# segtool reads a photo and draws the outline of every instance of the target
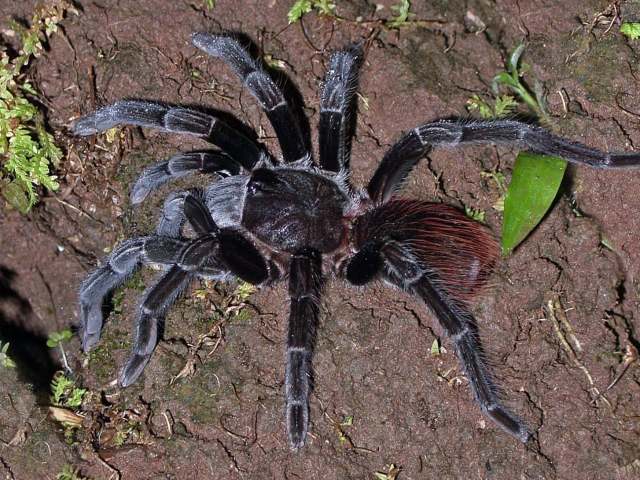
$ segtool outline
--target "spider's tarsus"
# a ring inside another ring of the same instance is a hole
[[[148,356],[133,354],[128,361],[126,365],[121,372],[118,381],[119,386],[123,387],[127,387],[133,383],[138,379],[148,362],[150,355]]]

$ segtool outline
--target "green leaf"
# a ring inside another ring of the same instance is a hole
[[[398,29],[403,26],[409,23],[409,19],[414,15],[410,11],[411,4],[410,4],[409,0],[400,0],[398,4],[390,6],[390,9],[396,13],[390,20],[386,22],[386,27],[393,29]]]
[[[434,339],[432,344],[431,347],[430,352],[432,356],[439,356],[441,352],[440,353],[440,348],[439,343],[437,338],[435,339]]]
[[[335,12],[336,5],[329,0],[314,0],[314,7],[319,14],[327,16],[334,16]]]
[[[291,8],[288,13],[288,20],[289,24],[299,21],[302,16],[307,13],[311,12],[312,8],[312,4],[311,0],[297,0]]]
[[[636,40],[636,39],[640,38],[640,23],[632,22],[624,22],[620,28],[620,32],[632,40]]]
[[[508,188],[504,203],[504,216],[502,232],[502,255],[509,255],[517,245],[525,239],[541,220],[551,205],[557,193],[566,169],[567,162],[560,158],[536,154],[529,152],[520,152],[516,159],[511,182]]]
[[[54,348],[62,343],[67,341],[71,339],[73,334],[69,328],[56,332],[51,332],[48,337],[48,339],[46,343],[49,348]]]
[[[509,73],[518,72],[518,65],[523,52],[525,48],[525,43],[520,43],[513,51],[509,57],[509,61],[507,66]]]

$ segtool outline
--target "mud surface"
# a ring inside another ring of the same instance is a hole
[[[271,58],[283,61],[285,75],[299,87],[312,128],[318,120],[317,91],[330,51],[353,41],[370,40],[360,83],[359,111],[352,161],[354,183],[364,185],[382,156],[400,133],[431,119],[466,114],[465,103],[474,94],[486,94],[510,50],[523,39],[528,43],[525,59],[544,86],[556,131],[601,149],[630,150],[640,146],[639,45],[619,34],[620,12],[633,20],[632,2],[483,0],[412,2],[416,18],[435,20],[393,33],[373,22],[333,21],[308,15],[303,24],[287,25],[288,1],[221,1],[210,11],[198,0],[83,1],[80,16],[70,16],[30,73],[43,98],[50,127],[67,153],[60,170],[61,188],[26,217],[3,207],[0,212],[0,340],[10,341],[17,369],[0,369],[0,477],[11,479],[53,478],[69,463],[91,478],[370,479],[393,464],[401,469],[397,479],[591,479],[636,478],[640,475],[640,371],[636,361],[625,372],[624,353],[638,344],[638,302],[640,290],[640,172],[605,172],[571,166],[561,194],[543,223],[511,257],[501,261],[489,290],[474,304],[482,339],[503,388],[505,401],[537,431],[535,440],[523,446],[488,422],[473,401],[450,344],[425,308],[409,297],[376,285],[358,291],[334,281],[326,290],[315,358],[315,389],[311,405],[312,425],[306,448],[294,453],[288,448],[283,417],[284,346],[287,300],[284,284],[255,294],[239,314],[220,315],[220,304],[233,309],[232,289],[199,284],[168,313],[164,337],[139,383],[123,391],[113,385],[128,354],[137,298],[156,274],[144,271],[117,293],[98,348],[83,356],[76,337],[66,348],[79,383],[93,391],[74,445],[68,445],[60,425],[47,417],[48,383],[60,363],[58,352],[46,349],[46,334],[77,323],[76,294],[80,281],[120,239],[151,232],[164,196],[184,183],[163,188],[135,210],[128,201],[129,187],[143,167],[177,151],[204,146],[191,139],[131,128],[83,140],[68,135],[73,118],[124,97],[203,105],[232,113],[277,151],[269,121],[227,67],[195,50],[188,39],[193,31],[227,29],[245,33]],[[498,233],[502,216],[492,208],[501,192],[482,172],[499,170],[509,177],[516,151],[506,148],[476,147],[434,153],[414,172],[405,188],[407,195],[485,210],[489,226]],[[338,12],[347,19],[387,16],[391,2],[376,15],[374,2],[340,1]],[[0,0],[1,20],[29,17],[35,3]],[[191,357],[196,371],[175,381]],[[208,331],[196,360],[188,355]],[[442,340],[440,356],[430,354],[434,339]]]

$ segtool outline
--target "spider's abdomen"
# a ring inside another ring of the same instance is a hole
[[[345,234],[342,218],[348,200],[335,182],[323,176],[309,172],[291,169],[270,170],[261,168],[253,171],[247,186],[247,190],[242,218],[242,225],[262,241],[277,249],[293,253],[303,248],[310,247],[322,253],[327,253],[339,248]]]

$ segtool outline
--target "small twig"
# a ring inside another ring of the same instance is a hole
[[[545,307],[548,319],[550,319],[556,335],[565,351],[576,367],[580,369],[586,377],[590,386],[590,390],[593,400],[601,399],[611,408],[613,407],[604,394],[599,391],[594,382],[593,378],[587,368],[579,360],[574,349],[569,343],[564,333],[561,329],[561,324],[573,338],[576,348],[580,344],[575,337],[561,305],[558,297],[554,295],[554,298],[548,301]]]
[[[632,363],[638,360],[638,351],[636,347],[629,342],[626,347],[624,356],[622,369],[605,389],[602,395],[610,390],[617,384],[627,371]],[[600,398],[598,397],[591,402],[594,403]]]

